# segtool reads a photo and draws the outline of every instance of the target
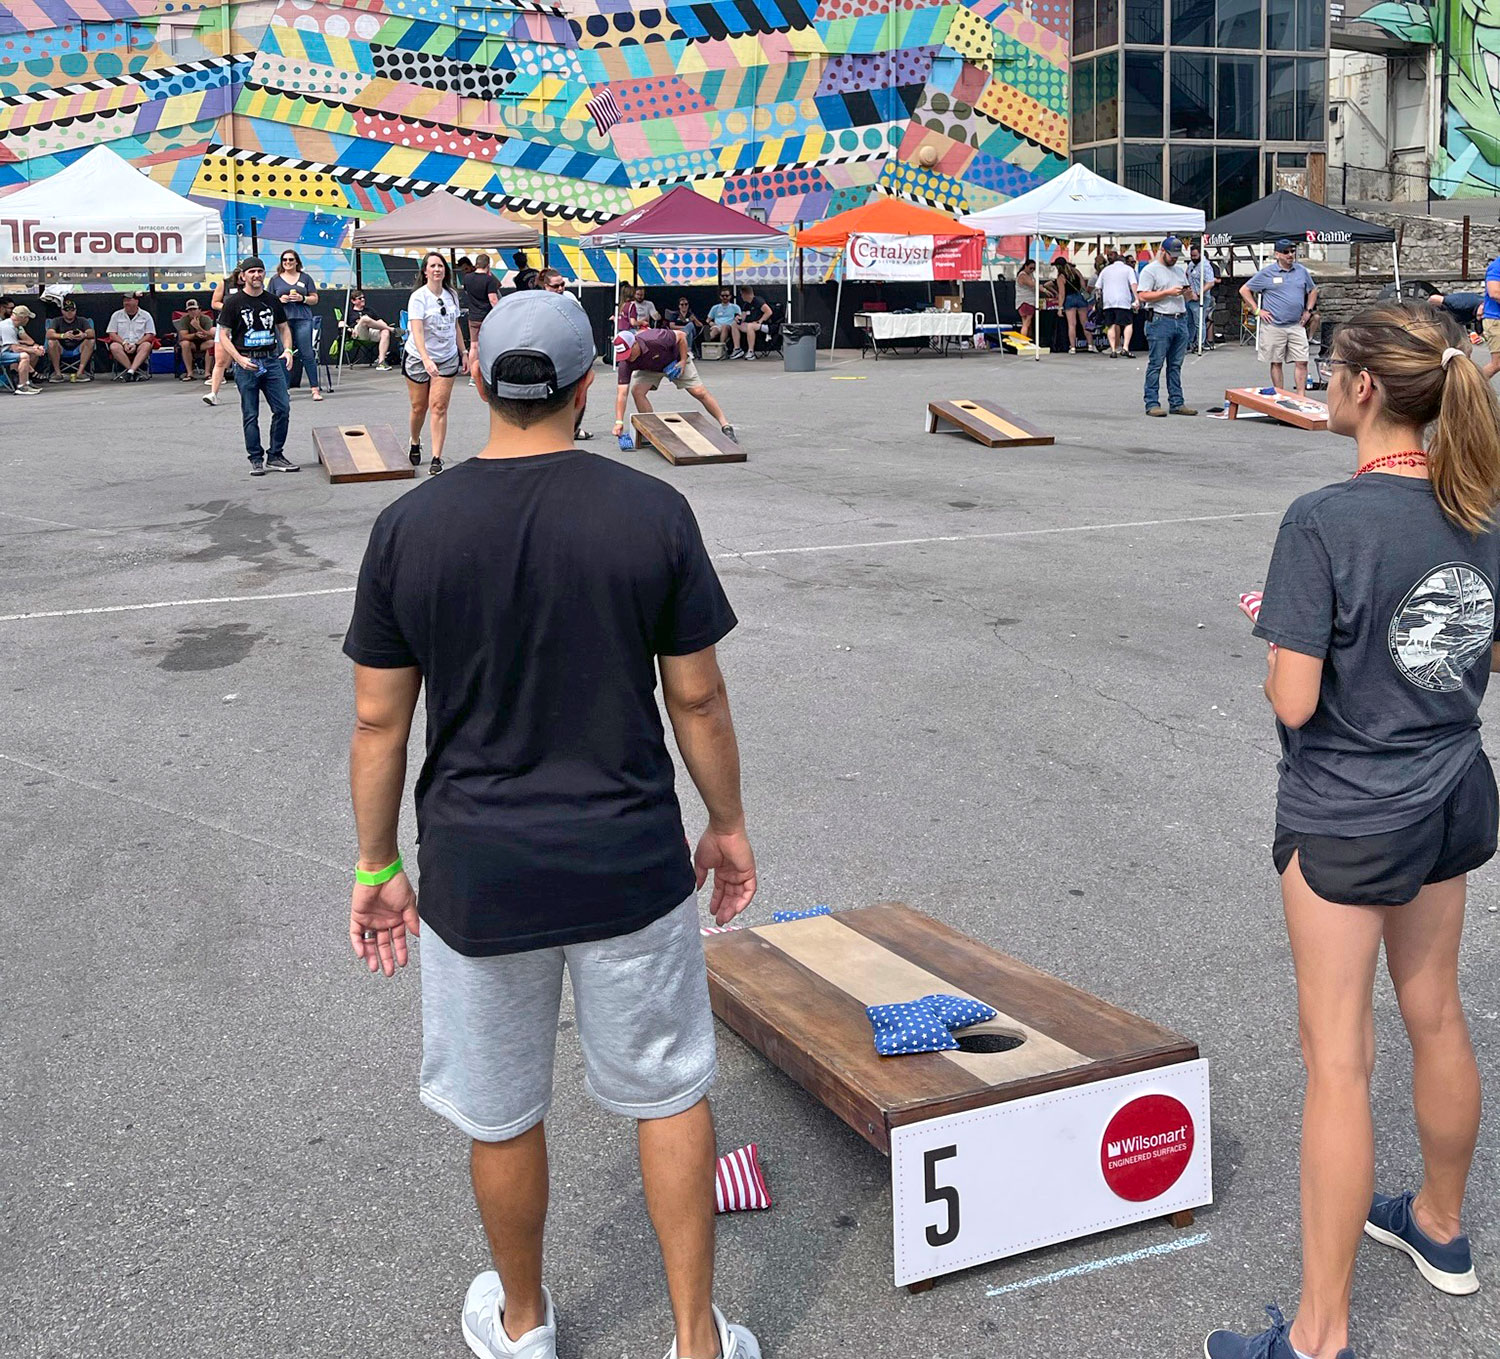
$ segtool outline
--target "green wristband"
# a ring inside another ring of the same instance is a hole
[[[403,859],[399,855],[392,863],[381,869],[374,871],[366,871],[356,866],[355,875],[357,884],[368,886],[379,886],[390,880],[404,869]]]

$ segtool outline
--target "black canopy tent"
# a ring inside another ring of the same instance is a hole
[[[1205,229],[1205,246],[1270,244],[1283,237],[1311,244],[1392,244],[1395,282],[1400,285],[1399,261],[1395,247],[1396,233],[1392,228],[1339,212],[1286,190],[1279,190],[1252,204],[1209,222]]]

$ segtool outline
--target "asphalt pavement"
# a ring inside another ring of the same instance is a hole
[[[1263,422],[1143,416],[1140,360],[922,356],[872,361],[822,354],[817,372],[787,375],[778,361],[703,365],[750,457],[744,465],[673,468],[650,451],[618,454],[608,436],[610,373],[599,367],[591,449],[668,480],[689,496],[741,623],[720,649],[742,747],[747,808],[763,884],[750,920],[783,908],[899,900],[1197,1041],[1212,1066],[1215,1203],[1184,1233],[1157,1221],[968,1270],[917,1296],[892,1288],[889,1166],[856,1135],[725,1029],[715,1106],[722,1149],[758,1142],[776,1205],[721,1222],[718,1298],[776,1356],[1195,1357],[1210,1326],[1259,1327],[1265,1301],[1296,1302],[1299,1066],[1292,976],[1270,855],[1276,743],[1261,689],[1264,652],[1235,606],[1238,592],[1260,586],[1280,513],[1294,496],[1352,470],[1352,444]],[[372,516],[419,481],[331,487],[317,469],[250,480],[232,390],[217,410],[200,404],[201,386],[158,380],[50,389],[6,410],[0,453],[0,850],[0,995],[0,1354],[22,1357],[462,1356],[459,1305],[486,1257],[459,1135],[417,1102],[418,976],[365,976],[348,953],[350,668],[339,649]],[[564,1033],[549,1131],[554,1167],[547,1275],[559,1308],[562,1359],[661,1355],[671,1326],[636,1169],[633,1132],[588,1102],[575,1038]],[[1354,1289],[1359,1359],[1497,1354],[1500,1294],[1442,1298],[1396,1253],[1364,1247]],[[1418,1162],[1408,1100],[1409,1061],[1388,984],[1380,981],[1375,1101],[1381,1187],[1413,1184]],[[1475,879],[1463,980],[1482,1071],[1493,1077],[1500,998],[1496,870]],[[922,429],[928,399],[989,396],[1056,434],[1055,446],[1001,451]],[[312,425],[406,421],[401,377],[359,371],[321,406],[294,394],[290,454],[310,464]],[[1482,1279],[1499,1279],[1495,1119],[1486,1117],[1467,1210]],[[1188,361],[1186,397],[1202,409],[1263,376],[1250,351],[1230,348]],[[450,462],[479,448],[486,414],[474,391],[456,392]],[[690,832],[704,814],[683,780]]]

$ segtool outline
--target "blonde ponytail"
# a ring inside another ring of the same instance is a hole
[[[1451,318],[1433,309],[1384,304],[1362,312],[1337,330],[1333,344],[1335,356],[1363,367],[1377,380],[1387,417],[1428,428],[1428,470],[1435,497],[1447,519],[1475,535],[1489,528],[1500,499],[1500,401],[1471,357],[1469,341]]]

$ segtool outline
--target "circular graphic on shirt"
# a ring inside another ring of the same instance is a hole
[[[1462,687],[1465,675],[1482,656],[1487,656],[1495,639],[1495,601],[1491,585],[1479,571],[1467,563],[1448,563],[1432,571],[1412,588],[1393,615],[1389,630],[1389,650],[1399,670],[1415,686],[1432,692],[1454,692]]]

